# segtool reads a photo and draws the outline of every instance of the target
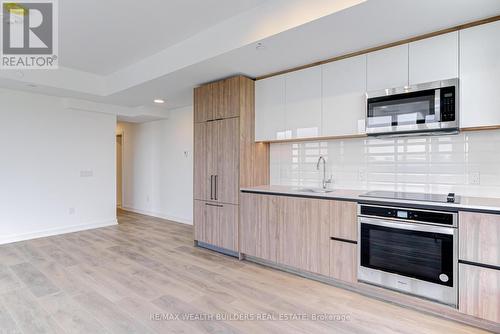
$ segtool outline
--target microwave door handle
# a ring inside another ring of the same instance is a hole
[[[440,89],[436,89],[435,92],[435,100],[434,107],[435,121],[440,122],[441,122],[441,99],[441,91]]]

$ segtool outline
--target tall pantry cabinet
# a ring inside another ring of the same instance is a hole
[[[194,239],[196,243],[202,243],[235,252],[239,252],[238,229],[240,187],[248,187],[269,184],[269,143],[255,143],[254,133],[255,127],[255,85],[253,80],[242,76],[237,76],[204,85],[194,89]]]

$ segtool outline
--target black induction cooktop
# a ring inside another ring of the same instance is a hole
[[[454,193],[446,194],[433,194],[421,193],[405,192],[383,191],[371,191],[359,196],[362,197],[379,198],[400,200],[415,201],[429,202],[450,203],[460,203],[460,196],[456,196]]]

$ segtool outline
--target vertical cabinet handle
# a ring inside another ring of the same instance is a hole
[[[218,181],[218,175],[215,175],[215,200],[218,200],[218,189],[217,185]]]
[[[212,200],[214,199],[213,190],[213,175],[211,175],[210,178],[210,199]]]

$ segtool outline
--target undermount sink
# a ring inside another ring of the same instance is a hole
[[[335,190],[330,189],[314,188],[296,188],[295,190],[302,192],[319,193],[330,193],[334,191]]]

